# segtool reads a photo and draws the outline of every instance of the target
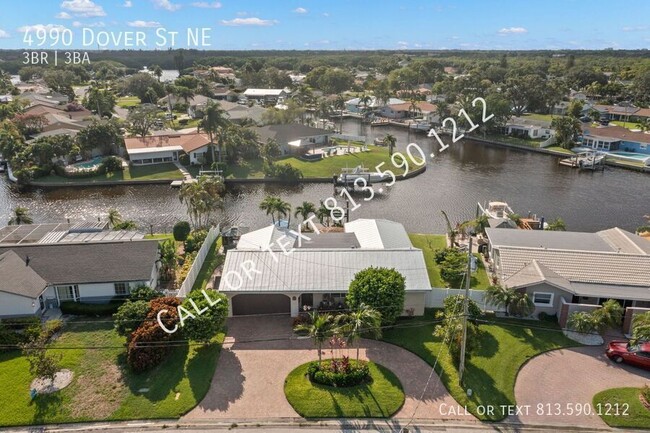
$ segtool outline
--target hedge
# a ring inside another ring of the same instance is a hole
[[[63,314],[94,316],[100,316],[111,315],[117,312],[118,308],[124,303],[124,300],[113,300],[108,303],[87,303],[68,301],[61,302],[60,308]]]

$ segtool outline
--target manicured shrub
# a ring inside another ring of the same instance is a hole
[[[182,165],[187,166],[191,165],[190,164],[190,159],[189,155],[185,154],[183,154],[179,156],[179,161]]]
[[[150,287],[145,285],[141,285],[131,290],[130,299],[134,301],[139,300],[149,301],[158,297],[162,297],[162,294],[156,290]]]
[[[210,290],[206,290],[207,296],[209,296],[210,301],[206,297],[201,290],[194,290],[189,293],[187,298],[183,302],[182,306],[196,316],[184,322],[183,329],[184,335],[190,340],[207,343],[222,329],[228,314],[228,300],[226,296],[215,291]],[[194,302],[199,311],[208,308],[205,312],[198,314],[190,301]],[[213,306],[210,302],[216,302]]]
[[[27,335],[23,332],[18,332],[7,325],[3,323],[0,323],[0,351],[8,351],[17,349],[11,346],[18,346],[19,344],[27,342],[29,339]]]
[[[112,300],[108,303],[87,303],[68,301],[62,302],[60,307],[63,314],[81,315],[90,316],[106,316],[114,314],[122,304],[123,300]]]
[[[382,325],[389,325],[395,322],[404,309],[405,289],[405,280],[404,276],[394,269],[370,267],[357,273],[350,285],[346,300],[347,306],[351,309],[358,309],[363,304],[380,312]]]
[[[128,336],[138,328],[144,321],[150,309],[149,300],[138,300],[134,301],[128,301],[121,305],[117,311],[113,316],[114,323],[114,327],[117,333],[122,336]]]
[[[114,156],[109,156],[104,158],[101,164],[103,166],[105,173],[112,173],[116,172],[123,171],[122,161],[118,158]]]
[[[157,320],[158,313],[162,310],[167,310],[161,316],[161,321],[167,329],[173,329],[178,323],[178,316],[177,307],[181,304],[179,299],[171,297],[164,297],[155,299],[150,301],[150,309],[144,321],[130,336],[128,341],[127,358],[127,363],[134,372],[142,372],[150,369],[161,363],[165,358],[171,347],[166,343],[181,338],[181,332],[176,332],[172,334],[166,333],[159,324]]]
[[[52,338],[56,334],[63,329],[63,320],[48,320],[43,326],[41,335],[46,341]]]
[[[642,388],[641,389],[641,394],[647,403],[650,404],[650,386],[647,385],[647,384]]]
[[[196,230],[191,232],[187,238],[185,242],[185,253],[198,251],[205,240],[207,236],[207,230]]]
[[[549,322],[553,323],[557,323],[558,319],[557,318],[557,314],[551,314],[541,311],[538,315],[538,319],[541,321]]]
[[[191,231],[190,223],[186,221],[178,221],[173,227],[173,235],[175,240],[179,242],[185,242]]]
[[[356,386],[371,380],[368,365],[366,361],[360,361],[350,360],[347,356],[340,359],[327,360],[321,363],[315,361],[310,364],[307,371],[308,376],[311,381],[323,385],[337,387],[349,387]]]

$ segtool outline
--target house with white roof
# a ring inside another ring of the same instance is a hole
[[[286,89],[262,89],[248,88],[242,95],[248,100],[254,100],[259,101],[266,104],[282,102],[285,100],[289,93]]]
[[[352,113],[360,113],[366,110],[373,111],[380,108],[390,105],[401,104],[405,103],[406,101],[396,98],[389,98],[385,104],[377,98],[375,96],[371,96],[367,104],[361,101],[361,99],[357,97],[349,100],[345,102],[346,110]]]
[[[489,242],[489,256],[498,279],[505,286],[525,292],[531,297],[535,305],[535,315],[544,312],[551,315],[557,314],[560,324],[564,326],[571,311],[595,308],[606,300],[615,299],[624,307],[641,309],[650,308],[650,241],[619,228],[613,228],[592,233],[533,230],[516,230],[504,228],[487,228],[486,232]]]
[[[218,289],[229,298],[229,315],[289,314],[294,318],[301,311],[339,309],[344,308],[346,295],[350,284],[357,272],[370,267],[383,267],[395,269],[405,277],[406,293],[403,314],[423,315],[426,295],[431,289],[423,253],[412,245],[404,227],[399,223],[385,220],[359,219],[345,224],[343,232],[304,233],[309,239],[299,238],[290,232],[274,225],[242,235],[236,248],[228,251]]]

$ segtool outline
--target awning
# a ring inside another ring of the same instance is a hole
[[[300,147],[301,145],[301,141],[303,141],[299,139],[299,140],[292,141],[288,142],[288,145],[291,146],[296,147]]]

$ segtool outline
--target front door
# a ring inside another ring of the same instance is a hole
[[[43,295],[40,295],[38,299],[39,301],[40,309],[41,311],[45,309],[45,303],[44,305]]]

